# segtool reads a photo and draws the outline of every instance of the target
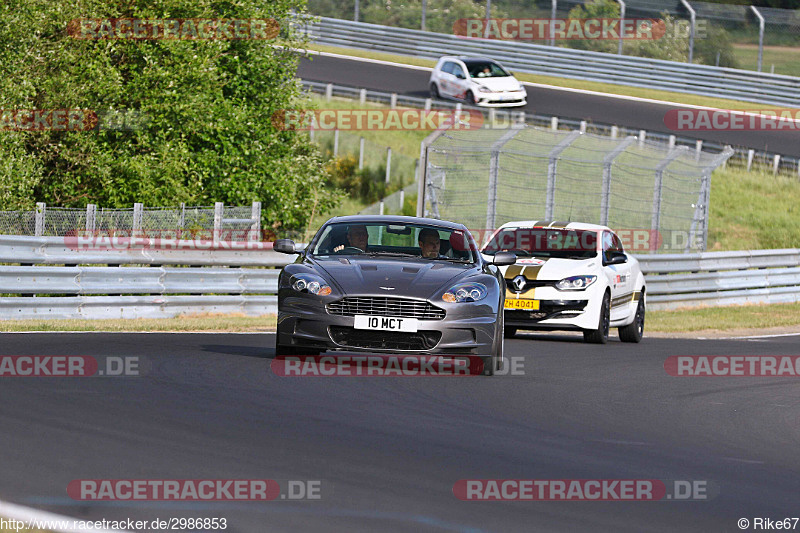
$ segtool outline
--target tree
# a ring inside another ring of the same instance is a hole
[[[273,114],[302,105],[301,90],[295,79],[298,57],[291,49],[304,43],[289,24],[292,10],[304,12],[304,0],[66,0],[5,0],[0,13],[0,108],[8,110],[44,109],[83,109],[98,113],[101,129],[92,131],[0,131],[0,190],[3,208],[29,206],[35,201],[74,207],[95,203],[111,207],[127,207],[138,201],[147,205],[210,204],[216,201],[239,205],[260,199],[265,225],[303,228],[309,217],[308,201],[317,196],[317,210],[334,206],[341,196],[335,191],[322,191],[327,177],[320,155],[304,133],[279,129],[271,120]],[[276,19],[281,29],[280,46],[275,39],[175,39],[146,40],[74,38],[76,24],[69,21],[88,18],[179,19]],[[135,117],[132,128],[104,129],[112,110]]]

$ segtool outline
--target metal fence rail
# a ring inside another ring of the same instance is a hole
[[[800,301],[800,248],[771,250],[720,252],[708,252],[696,254],[647,255],[638,257],[647,282],[648,296],[648,306],[652,309],[672,309],[683,307],[716,306],[752,304],[787,303]]]
[[[800,78],[735,69],[618,55],[524,43],[462,38],[458,36],[356,22],[322,17],[318,22],[308,25],[305,29],[312,40],[321,44],[363,49],[433,59],[446,55],[476,55],[493,57],[510,68],[522,72],[648,88],[657,87],[662,89],[706,96],[729,98],[773,105],[800,106]]]

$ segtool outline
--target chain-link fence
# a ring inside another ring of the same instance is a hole
[[[576,221],[606,225],[619,231],[644,232],[649,240],[650,251],[695,251],[705,249],[707,232],[711,172],[733,153],[731,149],[715,154],[629,137],[617,139],[574,131],[550,130],[523,125],[517,125],[505,130],[450,130],[433,140],[426,150],[424,216],[460,221],[481,235],[513,220],[543,220]]]
[[[370,205],[365,208],[358,213],[360,215],[398,215],[415,216],[416,199],[418,188],[417,183],[413,183],[389,195],[381,200]]]
[[[91,204],[84,208],[71,208],[49,207],[42,203],[37,204],[37,209],[29,211],[0,211],[0,235],[63,236],[79,231],[108,232],[140,231],[147,232],[174,231],[184,231],[191,235],[191,231],[233,230],[255,230],[252,237],[256,237],[260,229],[261,203],[256,201],[250,206],[225,206],[221,203],[208,207],[203,206],[145,207],[141,204],[137,204],[132,208],[104,208]]]
[[[695,36],[692,51],[693,62],[714,65],[756,70],[762,55],[761,71],[797,76],[800,54],[800,10],[760,7],[755,12],[747,5],[731,5],[689,0],[688,4],[695,14]],[[407,0],[400,4],[385,0],[309,0],[309,12],[316,15],[397,27],[452,34],[457,20],[483,18],[488,16],[492,18],[523,18],[528,19],[569,18],[574,8],[587,4],[587,0],[477,0],[471,2],[460,2],[452,0]],[[681,0],[625,0],[625,18],[659,18],[665,13],[677,21],[669,36],[688,41],[691,27],[691,12]],[[654,57],[652,47],[639,47],[632,41],[624,43],[621,53]],[[683,45],[665,43],[660,46],[659,58],[666,59],[664,49],[671,46],[670,56],[681,55],[684,62],[688,59],[688,52]],[[576,46],[574,38],[550,42],[546,40],[533,42],[564,47]],[[601,51],[618,51],[614,43],[609,43],[610,49]],[[760,15],[764,20],[764,32],[760,32]],[[618,9],[617,2],[611,2],[613,9]],[[761,49],[760,43],[765,46],[774,48]]]

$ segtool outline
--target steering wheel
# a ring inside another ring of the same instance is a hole
[[[365,251],[359,248],[352,246],[346,246],[346,247],[339,251],[338,253],[343,254],[364,253]]]

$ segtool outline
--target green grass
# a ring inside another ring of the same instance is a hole
[[[19,331],[48,332],[69,331],[92,332],[96,331],[125,332],[195,332],[199,331],[214,332],[274,332],[276,325],[276,316],[250,317],[236,315],[208,315],[167,319],[106,320],[34,320],[0,321],[0,331],[6,332]],[[800,326],[800,303],[792,304],[758,305],[675,310],[671,311],[648,311],[646,330],[652,332],[699,332],[713,330],[724,331],[773,327]]]
[[[762,72],[771,73],[771,66],[774,65],[774,73],[793,76],[800,76],[800,48],[796,47],[769,47],[765,46],[763,50],[762,67]],[[757,70],[758,45],[734,45],[734,54],[741,68],[751,70]]]
[[[706,330],[714,330],[725,331],[741,329],[758,329],[774,327],[800,326],[800,303],[791,304],[753,305],[744,306],[710,307],[694,309],[682,309],[666,311],[647,311],[646,330],[656,332],[696,332]]]
[[[759,105],[755,103],[721,98],[715,98],[655,89],[631,87],[606,83],[568,79],[549,76],[520,73],[514,75],[521,81],[613,94],[629,96],[694,105],[737,110],[751,110]],[[309,44],[309,50],[319,51],[396,62],[418,66],[433,67],[437,61],[399,55],[314,44]],[[547,112],[543,109],[537,109],[536,112]],[[800,71],[796,71],[795,75],[800,75]]]
[[[800,247],[800,180],[795,176],[791,177],[763,172],[749,172],[731,167],[715,171],[712,175],[708,251],[786,248]]]

